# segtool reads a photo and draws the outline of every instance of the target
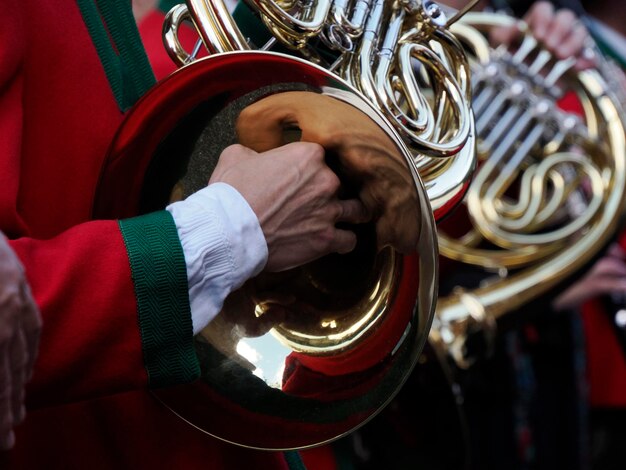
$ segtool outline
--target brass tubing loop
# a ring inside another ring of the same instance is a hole
[[[271,0],[250,0],[247,5],[258,14],[273,36],[269,44],[248,44],[222,0],[190,0],[168,13],[164,27],[165,44],[169,54],[180,66],[193,60],[180,44],[176,31],[183,21],[190,21],[197,31],[203,44],[210,53],[252,49],[267,50],[277,40],[292,53],[326,68],[345,80],[379,108],[395,127],[411,150],[427,191],[437,220],[459,202],[467,188],[475,165],[475,141],[470,100],[469,67],[461,45],[447,29],[447,16],[436,3],[429,0],[393,1],[378,0],[338,1],[322,0],[312,1],[278,2]]]

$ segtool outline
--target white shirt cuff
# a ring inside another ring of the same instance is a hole
[[[173,203],[166,208],[173,216],[186,260],[189,294],[194,335],[203,329],[220,311],[227,296],[261,271],[267,262],[268,251],[266,241],[256,215],[247,202],[236,189],[226,183],[214,183],[193,194],[183,201]]]

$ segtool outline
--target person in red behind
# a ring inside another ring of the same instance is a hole
[[[584,324],[588,390],[589,397],[592,468],[606,470],[623,468],[626,456],[623,444],[626,436],[626,234],[622,227],[617,239],[582,277],[554,301],[555,310],[579,310]],[[620,99],[622,106],[626,105],[626,25],[623,20],[626,10],[626,3],[601,0],[590,1],[582,0],[581,5],[586,13],[584,19],[605,59],[602,63],[605,78],[610,81],[612,90]]]

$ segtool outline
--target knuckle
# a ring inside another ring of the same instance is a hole
[[[326,253],[330,251],[333,245],[335,237],[334,235],[335,229],[329,225],[319,231],[317,235],[314,240],[314,250],[321,254]]]
[[[340,181],[338,177],[334,173],[330,172],[327,183],[328,184],[328,188],[331,193],[336,193],[340,187]]]
[[[329,208],[330,216],[332,220],[337,220],[343,217],[349,210],[346,206],[342,205],[340,201],[336,201],[329,204]]]
[[[556,12],[555,16],[557,21],[564,22],[568,24],[569,24],[575,20],[576,18],[575,14],[571,10],[567,9],[560,9]]]
[[[319,173],[319,183],[322,189],[332,194],[338,190],[340,186],[340,181],[337,175],[333,171],[326,167],[324,170]]]
[[[534,4],[532,9],[535,10],[543,8],[549,8],[551,5],[548,1],[544,0],[540,0],[542,1],[539,1]]]
[[[288,144],[293,151],[289,154],[293,157],[292,161],[295,168],[299,171],[306,174],[318,173],[323,164],[323,156],[320,155],[316,146],[317,144],[306,142],[299,142]]]
[[[324,158],[325,154],[324,148],[320,144],[312,142],[301,142],[300,146],[302,150],[303,155],[302,155],[305,159],[316,162],[322,162]]]
[[[237,155],[238,155],[242,152],[244,148],[242,145],[238,144],[234,144],[227,147],[223,150],[219,159],[229,161],[235,159]]]
[[[231,158],[235,151],[235,149],[234,145],[233,146],[229,146],[224,149],[221,153],[220,156],[220,160],[223,161],[227,160],[227,159]],[[236,145],[238,145],[239,144],[234,144]]]
[[[551,9],[551,4],[546,1],[541,1],[534,3],[526,16],[526,19],[532,19],[536,18],[540,16]]]

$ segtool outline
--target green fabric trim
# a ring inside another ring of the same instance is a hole
[[[200,369],[193,345],[193,331],[188,294],[188,288],[185,259],[175,224],[170,213],[166,211],[159,211],[139,217],[118,221],[129,257],[138,309],[138,315],[145,366],[148,375],[150,387],[154,388],[189,382],[199,377]]]
[[[284,456],[290,470],[307,470],[298,451],[285,451]]]
[[[131,3],[126,0],[110,0],[106,1],[88,0],[77,0],[79,8],[102,64],[116,100],[121,111],[127,111],[156,81],[141,41],[139,33],[132,14]]]
[[[170,11],[173,7],[179,4],[183,3],[183,0],[160,0],[158,4],[158,8],[163,12],[166,13]]]
[[[123,89],[121,71],[116,65],[118,61],[114,50],[110,47],[110,43],[107,32],[101,20],[100,15],[96,6],[91,0],[78,0],[78,6],[81,12],[84,21],[95,47],[116,100],[121,109],[123,106]]]
[[[156,80],[141,40],[133,14],[131,4],[128,0],[105,0],[100,7],[106,23],[115,45],[119,52],[120,62],[127,87],[127,98],[132,105],[155,84]]]

